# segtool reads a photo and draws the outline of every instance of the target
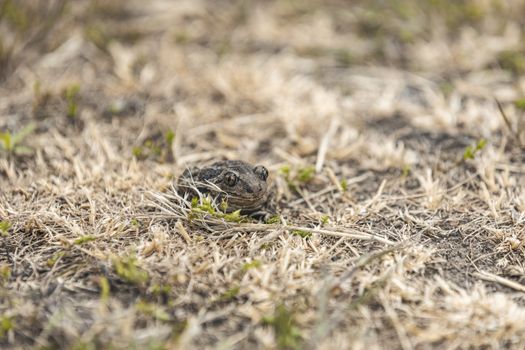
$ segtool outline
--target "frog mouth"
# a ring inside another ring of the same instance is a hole
[[[243,213],[248,213],[259,210],[263,205],[267,199],[267,195],[266,191],[262,191],[254,193],[238,194],[232,194],[222,189],[214,183],[208,182],[187,181],[183,186],[189,189],[196,194],[198,193],[203,194],[210,194],[220,201],[223,199],[227,202],[227,207],[226,212],[232,212],[240,209]]]
[[[261,192],[261,194],[257,195],[245,196],[241,196],[233,195],[225,193],[224,194],[225,199],[228,204],[228,208],[227,211],[234,211],[239,209],[243,212],[247,212],[254,211],[260,209],[265,202],[267,197],[265,193]]]

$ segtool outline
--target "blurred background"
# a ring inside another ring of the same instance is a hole
[[[350,127],[341,141],[342,147],[371,125],[391,131],[405,127],[455,132],[462,129],[476,137],[491,137],[495,132],[513,128],[514,135],[521,132],[521,110],[525,108],[523,74],[525,70],[524,41],[523,35],[525,2],[489,0],[302,1],[294,0],[179,1],[157,0],[146,3],[140,1],[62,0],[1,0],[0,5],[0,128],[15,133],[34,121],[39,134],[51,129],[63,134],[80,134],[87,124],[100,127],[96,134],[112,133],[111,142],[119,150],[126,148],[125,155],[180,164],[218,157],[233,157],[241,152],[249,159],[265,157],[284,158],[274,152],[279,149],[301,156],[315,152],[320,138],[333,119]],[[500,116],[493,97],[498,98],[506,112],[507,124]]]

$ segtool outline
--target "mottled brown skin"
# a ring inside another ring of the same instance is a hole
[[[179,193],[184,194],[188,193],[192,196],[197,196],[195,189],[202,194],[209,194],[213,197],[218,197],[225,200],[228,205],[227,211],[230,212],[240,209],[242,214],[251,214],[263,212],[268,200],[269,188],[267,183],[268,175],[268,171],[264,166],[260,165],[253,166],[243,161],[237,160],[229,160],[216,162],[206,167],[186,169],[180,177],[178,181],[178,187]]]

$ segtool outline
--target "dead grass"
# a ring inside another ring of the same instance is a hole
[[[523,1],[398,1],[386,2],[216,1],[117,1],[113,5],[88,0],[52,3],[53,24],[43,20],[33,1],[9,2],[10,12],[0,5],[0,60],[5,80],[0,85],[0,344],[6,348],[145,348],[414,349],[523,348],[525,344],[525,188],[523,41]],[[241,159],[269,167],[280,214],[268,223],[217,214],[214,208],[193,206],[173,191],[172,182],[187,167],[223,159]],[[47,34],[32,43],[32,33],[44,24]],[[36,25],[22,27],[21,17]]]

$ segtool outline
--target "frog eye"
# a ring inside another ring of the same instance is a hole
[[[229,186],[235,186],[238,180],[238,176],[234,173],[233,172],[229,172],[225,174],[224,179],[225,183]]]
[[[256,165],[253,170],[254,172],[261,180],[266,181],[266,180],[268,176],[268,171],[265,167],[261,165]]]

